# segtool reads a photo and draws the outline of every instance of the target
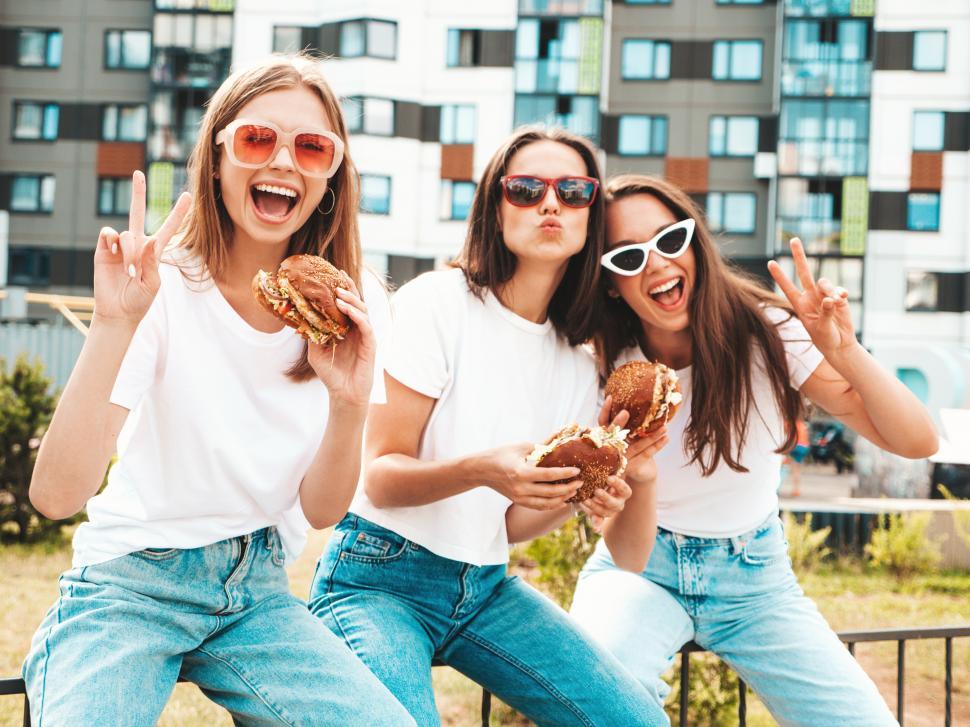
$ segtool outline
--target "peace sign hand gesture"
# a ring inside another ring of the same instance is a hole
[[[810,271],[802,243],[799,239],[793,238],[790,243],[795,269],[803,290],[799,290],[776,261],[769,261],[768,270],[792,305],[795,313],[805,327],[816,347],[829,359],[857,343],[848,303],[848,292],[843,288],[834,286],[824,278],[814,281]]]
[[[156,234],[147,238],[144,231],[146,204],[146,181],[142,171],[135,171],[132,178],[132,193],[128,230],[120,233],[109,227],[101,228],[94,259],[95,267],[94,278],[95,314],[98,318],[129,322],[137,325],[147,312],[160,286],[158,267],[161,253],[180,226],[190,206],[191,195],[183,193]]]

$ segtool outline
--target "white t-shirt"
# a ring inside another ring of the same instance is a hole
[[[109,400],[131,411],[118,438],[118,461],[111,470],[106,489],[87,503],[88,521],[79,526],[74,537],[74,567],[95,564],[146,548],[194,548],[276,525],[288,558],[297,556],[305,544],[308,525],[299,502],[299,485],[322,441],[327,423],[328,391],[317,378],[297,384],[283,373],[301,355],[303,340],[288,326],[275,333],[258,332],[240,317],[210,279],[200,283],[186,279],[175,265],[160,265],[161,288],[130,344]],[[379,339],[389,334],[390,314],[386,295],[375,275],[364,273],[362,286],[371,322]],[[383,372],[378,359],[371,401],[385,402]],[[187,273],[198,279],[198,264]]]
[[[487,292],[483,301],[473,296],[460,269],[429,272],[404,285],[392,298],[393,326],[391,344],[383,361],[388,374],[412,390],[437,399],[422,436],[417,457],[422,460],[446,460],[517,442],[542,442],[566,424],[596,421],[596,368],[592,356],[581,347],[571,347],[548,320],[540,325],[519,317]],[[350,509],[355,513],[392,530],[443,557],[476,565],[502,564],[508,561],[509,546],[504,517],[511,500],[485,485],[427,505],[411,507],[378,508],[370,502],[361,486]]]
[[[658,470],[657,487],[657,517],[659,526],[670,531],[697,537],[731,537],[745,533],[756,527],[778,509],[778,491],[783,455],[774,452],[785,441],[785,425],[773,395],[760,352],[753,357],[757,363],[752,374],[752,392],[755,398],[749,414],[747,440],[738,461],[750,472],[736,472],[721,460],[713,473],[705,478],[698,463],[688,464],[689,456],[676,443],[683,442],[683,435],[690,416],[692,401],[691,366],[677,371],[684,397],[681,407],[668,425],[669,443],[655,457]],[[785,349],[791,386],[798,390],[824,359],[797,318],[786,320],[788,313],[782,309],[770,307],[765,309],[768,318],[779,324],[777,328]],[[639,347],[631,347],[620,353],[615,365],[645,358]]]

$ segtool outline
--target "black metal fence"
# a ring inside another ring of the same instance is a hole
[[[957,638],[970,638],[970,626],[938,627],[841,632],[837,635],[847,646],[850,652],[855,654],[855,644],[870,642],[897,642],[897,686],[896,713],[900,726],[904,727],[905,643],[913,640],[944,639],[944,688],[945,700],[944,727],[951,727],[953,707],[952,701],[953,685],[953,640]],[[680,712],[679,723],[681,727],[688,725],[690,654],[705,650],[691,641],[680,651]],[[19,678],[0,679],[0,695],[24,695],[23,726],[30,727],[29,707],[23,680]],[[747,715],[747,685],[739,679],[739,696],[738,719],[739,727],[745,727]],[[482,727],[488,727],[491,708],[491,694],[483,690],[481,709]]]

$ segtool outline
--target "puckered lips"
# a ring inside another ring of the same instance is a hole
[[[528,458],[536,467],[578,467],[583,484],[575,494],[566,501],[571,503],[584,501],[592,497],[596,490],[607,487],[609,477],[622,474],[626,467],[627,430],[612,425],[583,428],[576,424],[570,424],[555,434],[543,445],[537,445]],[[551,484],[565,483],[569,480],[561,480]]]
[[[263,182],[250,185],[250,196],[257,215],[261,220],[271,223],[276,224],[286,221],[292,214],[301,196],[298,190],[291,186],[277,183],[268,183]]]
[[[660,363],[639,360],[629,362],[617,368],[609,377],[604,392],[606,396],[612,397],[610,417],[614,418],[623,410],[627,411],[630,417],[627,423],[631,440],[638,439],[668,423],[674,416],[683,399],[678,378],[674,370]]]
[[[351,289],[349,277],[322,257],[302,254],[288,257],[281,264],[276,274],[259,270],[252,281],[252,290],[257,301],[266,309],[281,319],[309,341],[320,344],[343,340],[352,322],[336,305],[336,288]]]

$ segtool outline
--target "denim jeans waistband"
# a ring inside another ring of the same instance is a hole
[[[715,546],[719,545],[731,547],[738,551],[747,542],[774,526],[779,518],[779,511],[774,511],[761,523],[753,528],[738,535],[725,537],[711,537],[695,536],[674,532],[658,526],[658,535],[663,535],[680,544],[693,544]]]

